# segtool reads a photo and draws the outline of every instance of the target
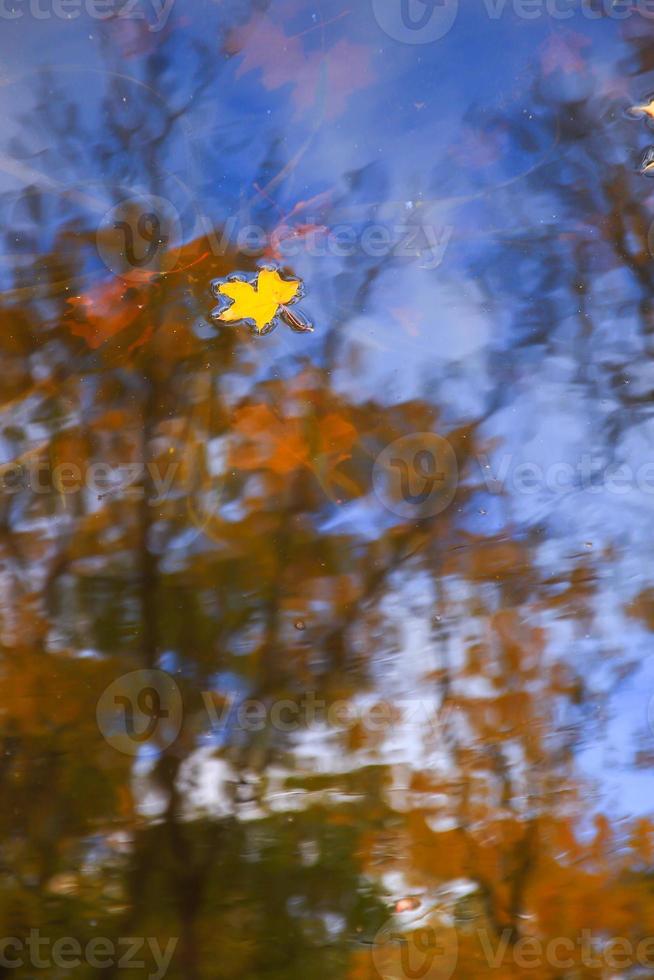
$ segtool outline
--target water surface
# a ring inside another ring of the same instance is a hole
[[[2,836],[0,891],[1,976],[258,980],[650,976],[654,957],[652,781],[654,578],[650,529],[654,505],[652,188],[639,164],[654,138],[648,117],[626,111],[654,91],[654,36],[645,5],[575,4],[568,20],[547,4],[410,4],[404,21],[400,1],[247,3],[187,0],[125,8],[16,2],[0,15],[2,307],[0,583]],[[266,335],[211,319],[211,282],[237,272],[253,278],[266,262],[301,282],[314,333],[294,333],[283,323]]]

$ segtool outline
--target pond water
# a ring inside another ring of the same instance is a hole
[[[204,980],[365,980],[654,976],[654,659],[654,562],[654,187],[646,165],[654,155],[654,5],[649,2],[540,0],[318,0],[4,0],[0,3],[1,425],[0,432],[0,977]]]

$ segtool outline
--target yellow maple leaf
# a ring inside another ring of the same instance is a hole
[[[243,320],[253,320],[258,332],[262,332],[273,321],[279,310],[295,298],[300,286],[300,281],[284,281],[277,271],[264,269],[259,272],[255,286],[248,282],[240,281],[228,281],[217,286],[217,291],[233,301],[231,305],[218,314],[218,319],[228,322]]]

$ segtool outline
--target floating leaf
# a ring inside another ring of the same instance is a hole
[[[291,311],[287,307],[301,295],[301,281],[296,279],[283,279],[276,269],[262,269],[251,283],[246,277],[238,274],[230,276],[225,280],[213,280],[212,289],[214,294],[222,304],[212,311],[212,317],[225,322],[246,322],[252,324],[259,335],[267,333],[274,329],[280,316],[293,329],[299,332],[309,332],[314,328],[299,311]]]
[[[653,120],[654,120],[654,96],[650,96],[645,103],[632,106],[627,110],[629,115],[635,118],[645,116]]]

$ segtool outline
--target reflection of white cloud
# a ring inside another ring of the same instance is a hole
[[[184,762],[177,777],[177,785],[184,802],[185,817],[190,820],[203,812],[217,818],[231,815],[234,810],[232,802],[230,788],[236,780],[236,775],[232,767],[224,760],[217,757],[212,747],[208,746],[194,751]]]
[[[458,414],[474,415],[482,411],[486,386],[484,353],[491,336],[491,320],[483,308],[482,297],[474,283],[464,280],[444,279],[439,270],[427,271],[410,264],[401,269],[391,266],[381,275],[370,305],[371,310],[351,317],[345,329],[348,340],[362,348],[365,356],[365,372],[358,374],[355,380],[343,375],[339,384],[358,399],[374,396],[387,401],[402,401],[424,393],[426,384],[436,381],[448,386],[448,401]],[[451,365],[455,362],[461,362],[454,380]]]

